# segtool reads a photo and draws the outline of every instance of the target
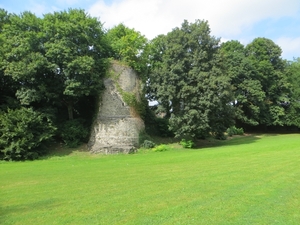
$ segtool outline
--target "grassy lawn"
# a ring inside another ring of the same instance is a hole
[[[171,224],[231,224],[300,224],[300,134],[287,134],[285,135],[247,136],[221,142],[206,144],[200,148],[190,150],[178,148],[176,144],[170,145],[174,149],[164,152],[141,152],[131,155],[114,155],[110,156],[92,155],[86,152],[74,151],[67,154],[57,154],[46,159],[28,162],[0,162],[0,224],[108,224]]]

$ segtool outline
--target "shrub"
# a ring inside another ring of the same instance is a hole
[[[243,128],[237,128],[234,126],[231,127],[227,129],[227,133],[229,136],[236,135],[243,135],[244,133],[244,132]]]
[[[182,139],[180,142],[180,146],[181,145],[185,148],[193,148],[194,146],[194,142],[191,140]]]
[[[153,151],[156,152],[161,152],[169,150],[168,149],[167,145],[162,144],[160,145],[156,146],[158,147],[153,148]]]
[[[71,148],[76,147],[80,145],[80,143],[86,142],[89,134],[88,128],[84,125],[84,120],[80,119],[75,119],[73,120],[69,120],[64,123],[61,128],[60,133],[61,136],[66,145]]]
[[[227,136],[223,133],[225,132],[217,132],[212,135],[216,138],[214,139],[222,140],[226,140],[227,138]]]
[[[141,146],[142,148],[151,149],[149,148],[154,148],[156,144],[153,142],[149,140],[145,140]]]
[[[9,108],[7,112],[2,112],[0,115],[0,149],[2,154],[1,158],[5,160],[18,160],[35,159],[44,153],[42,150],[41,145],[46,141],[53,137],[56,129],[52,124],[51,120],[43,113],[37,112],[30,108],[19,108],[21,109],[10,110]]]
[[[144,130],[140,132],[139,135],[139,142],[140,146],[142,146],[144,142],[144,141],[149,140],[151,140],[151,136]]]

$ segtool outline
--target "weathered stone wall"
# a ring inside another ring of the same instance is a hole
[[[135,151],[139,143],[139,134],[144,128],[144,123],[140,117],[135,113],[135,110],[128,106],[123,99],[120,91],[130,93],[134,93],[136,99],[140,99],[140,82],[135,72],[130,68],[116,62],[112,63],[109,73],[111,75],[104,80],[105,89],[100,98],[99,108],[96,119],[93,124],[90,139],[88,145],[91,152],[109,154],[118,153],[129,153]]]

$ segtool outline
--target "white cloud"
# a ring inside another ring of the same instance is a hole
[[[293,38],[287,37],[282,37],[276,40],[275,39],[275,43],[280,46],[283,50],[283,52],[282,57],[285,59],[291,60],[295,57],[300,57],[300,37]],[[293,54],[296,53],[295,52],[299,54],[297,55]]]
[[[291,16],[296,15],[300,5],[300,0],[242,0],[187,0],[184,1],[180,0],[120,0],[114,1],[109,6],[102,0],[98,0],[88,11],[93,16],[100,17],[101,22],[104,22],[107,28],[122,22],[127,26],[134,28],[151,39],[159,34],[164,34],[170,31],[174,28],[180,26],[184,19],[194,22],[197,19],[201,19],[208,20],[214,36],[227,36],[241,34],[244,29],[250,28],[257,22],[261,20],[270,18],[275,19],[285,16]]]

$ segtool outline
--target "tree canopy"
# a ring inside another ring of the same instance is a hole
[[[288,83],[284,73],[284,62],[281,58],[282,51],[280,47],[273,42],[272,40],[264,38],[255,38],[251,43],[247,45],[245,49],[246,55],[254,66],[257,79],[260,83],[263,91],[265,95],[263,104],[260,105],[259,123],[266,126],[277,125],[284,125],[285,105],[289,100],[288,96],[289,92],[289,83]]]
[[[110,43],[112,50],[112,55],[114,59],[119,60],[125,62],[137,72],[141,75],[146,72],[147,66],[147,59],[148,41],[144,35],[137,31],[133,29],[128,28],[122,23],[110,29],[107,33],[107,39]]]
[[[152,41],[151,70],[149,77],[149,83],[151,91],[151,97],[162,105],[170,118],[170,126],[177,136],[202,136],[210,132],[216,132],[219,136],[230,125],[231,109],[229,105],[231,95],[229,85],[228,78],[223,71],[222,60],[219,54],[219,39],[210,35],[210,29],[207,21],[196,20],[193,24],[185,20],[180,28],[176,28],[165,36],[161,35]]]
[[[1,36],[5,43],[3,47],[4,60],[3,65],[5,75],[10,77],[21,84],[16,94],[22,105],[28,105],[42,101],[53,102],[62,102],[68,107],[69,119],[73,119],[73,105],[82,97],[97,93],[102,87],[102,82],[101,77],[105,75],[106,59],[108,56],[108,47],[104,40],[104,33],[101,22],[89,16],[82,10],[69,10],[45,15],[43,19],[37,17],[33,14],[29,12],[24,12],[20,16],[12,15],[10,19],[10,24],[5,25]]]

